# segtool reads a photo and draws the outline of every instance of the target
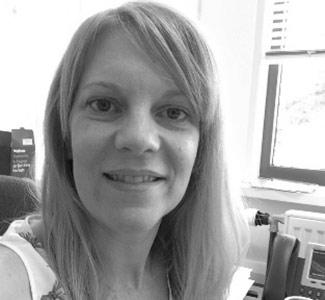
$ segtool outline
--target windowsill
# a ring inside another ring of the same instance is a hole
[[[275,181],[259,179],[253,183],[244,182],[242,186],[242,193],[244,197],[249,198],[262,199],[266,200],[284,202],[291,203],[314,206],[318,206],[325,207],[325,187],[300,183],[296,183],[281,181]]]

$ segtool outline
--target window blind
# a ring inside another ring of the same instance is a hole
[[[282,1],[278,0],[271,0],[267,11],[269,22],[269,26],[267,26],[268,36],[269,36],[266,47],[266,55],[307,54],[325,53],[325,19],[324,15],[325,11],[325,0],[286,0]]]

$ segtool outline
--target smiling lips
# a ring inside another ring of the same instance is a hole
[[[130,172],[125,172],[117,171],[119,172],[114,172],[106,173],[104,174],[106,178],[113,181],[118,182],[129,184],[137,184],[150,183],[155,182],[159,180],[164,179],[161,175],[153,173],[153,172],[147,173],[149,172],[136,172],[134,171]]]

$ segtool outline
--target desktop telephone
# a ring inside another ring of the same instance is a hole
[[[293,287],[291,294],[294,295],[299,295],[303,296],[308,297],[314,300],[325,300],[325,244],[308,243],[306,250],[306,254],[305,258],[298,257]]]
[[[266,278],[262,299],[265,300],[283,300],[284,297],[296,295],[304,296],[314,300],[325,300],[325,244],[307,243],[305,258],[302,258],[297,255],[299,250],[299,243],[294,237],[287,235],[277,235],[274,242]]]

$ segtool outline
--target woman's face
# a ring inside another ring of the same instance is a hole
[[[174,209],[181,200],[187,188],[196,156],[199,139],[198,118],[190,102],[181,92],[167,73],[144,52],[132,44],[122,33],[117,32],[108,36],[102,35],[91,54],[72,109],[70,121],[73,167],[73,173],[77,190],[82,202],[93,218],[111,229],[122,230],[149,230],[160,224],[161,218]]]

